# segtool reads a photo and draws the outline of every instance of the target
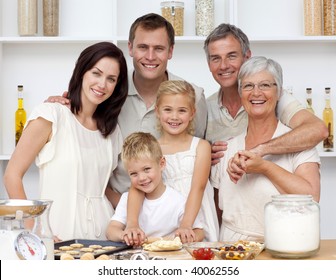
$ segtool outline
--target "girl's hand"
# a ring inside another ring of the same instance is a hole
[[[183,243],[195,242],[196,240],[196,236],[192,228],[191,227],[185,228],[187,227],[181,227],[177,229],[175,233],[175,236],[179,236],[181,240],[182,244]]]

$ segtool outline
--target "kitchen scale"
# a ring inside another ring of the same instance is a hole
[[[47,249],[41,238],[29,230],[24,228],[24,219],[30,218],[34,218],[42,214],[49,204],[50,202],[46,201],[13,199],[7,200],[0,200],[0,260],[45,260],[47,257]]]

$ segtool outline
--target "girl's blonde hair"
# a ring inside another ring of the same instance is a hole
[[[190,104],[192,110],[195,111],[196,109],[195,103],[196,103],[195,91],[192,85],[189,83],[183,80],[169,80],[161,83],[157,93],[156,106],[158,108],[160,104],[161,100],[163,96],[172,95],[181,95],[186,96],[189,98]],[[187,128],[188,133],[192,135],[194,134],[194,118],[189,124]],[[159,119],[157,127],[158,131],[162,134],[163,131]]]
[[[140,160],[146,158],[153,160],[158,163],[159,163],[163,156],[162,152],[161,147],[156,138],[152,134],[143,132],[134,132],[127,137],[124,141],[121,156],[122,160],[125,166],[129,160]]]

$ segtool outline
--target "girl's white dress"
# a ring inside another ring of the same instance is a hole
[[[107,226],[114,211],[110,203],[105,196],[105,190],[112,171],[117,165],[118,156],[122,147],[122,139],[119,127],[108,137],[104,138],[98,130],[94,131],[87,129],[80,124],[70,109],[57,103],[43,103],[34,109],[28,121],[39,118],[44,118],[52,123],[52,135],[50,141],[42,148],[35,161],[40,173],[40,197],[44,199],[52,199],[53,203],[50,210],[50,222],[53,234],[64,240],[77,238],[92,239],[106,239],[105,233]]]
[[[196,156],[196,151],[200,138],[194,136],[189,150],[173,154],[165,155],[166,161],[166,167],[163,172],[163,178],[166,183],[183,194],[187,199],[191,188],[191,184]],[[219,232],[219,228],[214,199],[214,190],[209,181],[208,182],[203,197],[201,208],[202,215],[204,220],[205,241],[218,241]]]

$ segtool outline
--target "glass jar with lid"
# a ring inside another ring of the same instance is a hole
[[[162,15],[165,19],[171,23],[174,28],[175,32],[175,36],[183,36],[184,30],[184,2],[178,1],[164,1],[162,2],[161,3],[161,11]]]
[[[38,5],[37,0],[18,0],[17,5],[18,3],[18,32],[20,36],[33,36],[37,34],[37,27],[38,15],[37,17]]]
[[[322,30],[323,18],[322,20],[323,14],[323,5],[322,0],[304,0],[304,34],[310,36],[317,36],[322,35],[323,29]]]
[[[336,35],[336,1],[334,0],[323,0],[323,23],[324,33],[322,34],[329,36]]]
[[[313,201],[312,195],[300,195],[288,194],[286,195],[273,195],[271,201],[265,205],[265,230],[264,234],[266,250],[276,257],[287,258],[303,258],[311,256],[318,252],[320,243],[320,211],[319,204]]]
[[[195,21],[196,35],[199,36],[206,36],[210,34],[214,27],[214,0],[195,0]]]

